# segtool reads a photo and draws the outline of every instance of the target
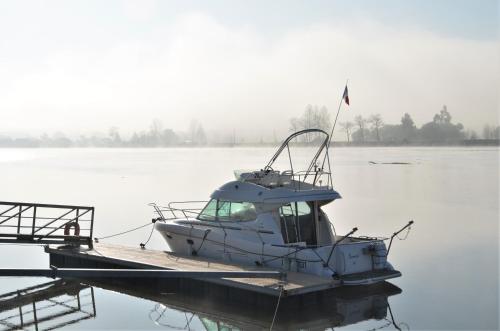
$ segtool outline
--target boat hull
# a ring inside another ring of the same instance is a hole
[[[263,240],[259,242],[242,239],[233,233],[238,230],[229,226],[222,228],[218,226],[207,226],[194,220],[190,221],[182,220],[175,220],[164,222],[157,222],[155,228],[164,237],[172,252],[188,256],[197,255],[232,263],[247,265],[260,265],[286,271],[292,271],[313,274],[334,279],[344,285],[366,285],[401,276],[386,260],[386,253],[385,244],[380,240],[355,241],[347,244],[340,244],[336,246],[329,261],[328,257],[332,251],[332,245],[313,248],[297,245],[270,244]]]

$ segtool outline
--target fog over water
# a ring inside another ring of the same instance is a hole
[[[445,103],[457,121],[479,132],[484,124],[498,124],[499,61],[498,54],[498,1],[483,0],[479,7],[474,1],[385,1],[381,2],[363,1],[301,2],[278,1],[271,5],[264,1],[243,2],[219,1],[208,3],[200,1],[107,1],[105,5],[100,1],[2,1],[0,5],[0,106],[3,115],[0,133],[32,135],[61,132],[72,137],[97,131],[106,133],[110,127],[117,126],[125,136],[149,127],[152,119],[158,118],[169,128],[178,131],[187,129],[192,118],[199,120],[208,131],[232,132],[235,128],[241,137],[271,137],[274,130],[280,135],[288,131],[288,118],[299,116],[308,104],[325,106],[335,113],[345,82],[349,78],[351,105],[341,120],[351,120],[357,115],[368,116],[379,112],[387,123],[398,123],[404,112],[410,113],[418,126],[430,121]]]
[[[10,201],[95,206],[95,238],[146,225],[136,231],[101,241],[137,247],[152,234],[146,249],[168,250],[160,235],[152,231],[152,201],[162,206],[172,201],[207,200],[212,191],[233,178],[233,170],[263,168],[275,150],[271,148],[291,132],[315,127],[329,132],[340,102],[341,107],[333,138],[335,146],[350,146],[332,149],[333,183],[342,198],[323,207],[340,236],[357,226],[359,235],[388,237],[412,219],[416,224],[394,241],[388,260],[403,276],[379,286],[335,292],[332,300],[308,302],[298,311],[278,311],[275,330],[376,330],[380,329],[487,330],[499,329],[499,190],[500,148],[471,146],[478,145],[498,146],[500,134],[500,63],[499,59],[500,9],[498,0],[469,1],[465,0],[414,1],[384,0],[331,1],[136,0],[21,0],[0,2],[0,201]],[[169,288],[161,293],[82,280],[0,277],[0,330],[37,329],[34,319],[41,321],[40,329],[269,330],[274,313],[255,307],[242,307],[202,294],[195,295]],[[48,268],[49,260],[41,246],[0,244],[0,268]],[[295,163],[306,163],[313,154],[314,134],[293,146]],[[347,81],[350,106],[341,100]],[[279,162],[273,168],[289,169],[288,161]],[[446,145],[467,147],[416,147]]]
[[[402,293],[388,297],[396,322],[404,322],[411,329],[498,329],[499,205],[499,148],[406,148],[338,148],[333,151],[334,186],[343,197],[324,207],[340,235],[358,226],[360,235],[388,236],[410,220],[416,221],[406,241],[394,241],[388,260],[404,275],[390,282],[401,288]],[[164,204],[170,201],[203,200],[217,187],[233,178],[233,169],[260,169],[273,154],[274,148],[172,148],[168,149],[3,149],[0,155],[0,200],[89,205],[96,207],[95,236],[102,236],[147,223],[153,215],[149,202]],[[149,316],[156,302],[105,290],[97,287],[94,292],[97,316],[74,324],[70,328],[89,329],[115,328],[166,329],[152,322]],[[48,260],[41,247],[0,245],[0,267],[48,267]],[[0,278],[2,291],[6,292],[49,281],[48,279]],[[111,239],[107,242],[136,245],[148,238],[150,227],[124,236]],[[170,309],[165,313],[170,323],[185,329],[187,313]],[[381,320],[369,318],[344,327],[348,329],[371,329],[384,324]],[[156,232],[147,248],[166,249],[166,244]],[[305,161],[310,149],[298,148],[297,162]],[[200,329],[205,325],[197,314],[193,321],[193,329]],[[370,164],[369,162],[408,162],[410,165]],[[200,308],[193,304],[192,311]],[[241,321],[246,316],[242,310]]]

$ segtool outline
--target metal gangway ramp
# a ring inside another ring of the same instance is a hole
[[[94,213],[94,207],[65,205],[13,202],[0,201],[0,243],[41,244],[84,245],[92,246],[92,240]]]

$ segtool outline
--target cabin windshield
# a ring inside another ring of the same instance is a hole
[[[316,224],[315,220],[317,212],[314,207],[314,204],[302,201],[298,202],[294,202],[284,205],[279,209],[281,230],[282,232],[284,243],[293,243],[304,242],[308,245],[317,245]]]
[[[247,202],[237,202],[221,200],[212,199],[208,203],[198,216],[197,219],[204,221],[248,221],[255,220],[257,217],[255,206],[251,203]]]

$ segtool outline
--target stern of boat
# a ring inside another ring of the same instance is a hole
[[[342,285],[368,285],[380,282],[401,276],[401,272],[397,271],[393,267],[387,260],[387,250],[383,239],[371,238],[350,238],[347,242],[340,244],[335,247],[331,258],[328,264],[324,266],[326,272],[330,274],[334,279]],[[332,246],[324,248],[322,255],[326,256],[332,248]]]

